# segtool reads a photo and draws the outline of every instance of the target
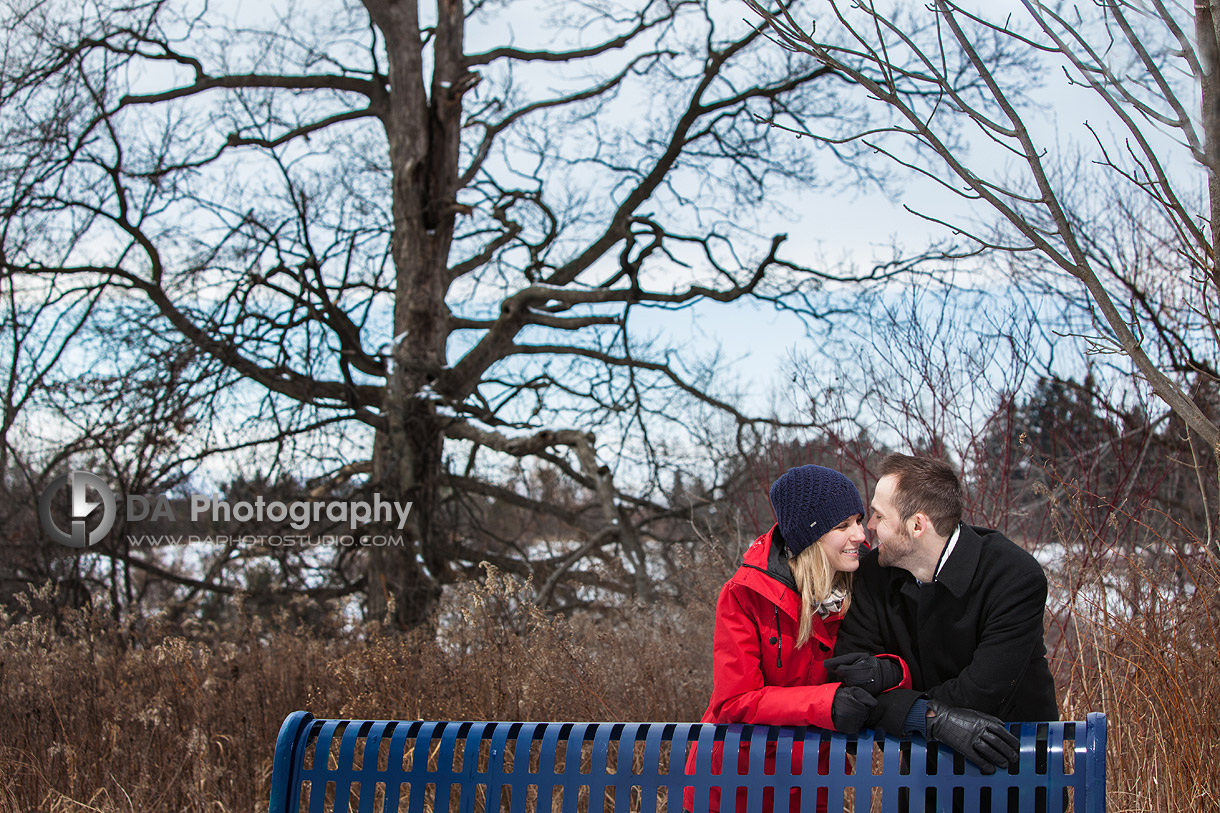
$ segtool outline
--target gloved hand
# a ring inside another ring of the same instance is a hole
[[[928,709],[931,713],[926,722],[927,738],[928,742],[942,742],[977,765],[984,774],[993,774],[997,766],[1006,766],[1017,760],[1020,742],[1005,726],[1001,720],[990,715],[962,707],[953,707],[936,700],[928,700]]]
[[[845,686],[865,688],[871,695],[876,696],[898,685],[902,681],[903,673],[902,667],[894,658],[881,658],[861,653],[850,653],[827,659],[824,663],[825,668]]]
[[[863,725],[877,703],[876,699],[866,690],[856,687],[841,687],[836,690],[832,704],[831,717],[835,730],[844,733],[857,733]]]

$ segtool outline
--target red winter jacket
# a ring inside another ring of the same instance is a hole
[[[771,544],[779,535],[775,526],[751,544],[738,571],[722,588],[717,605],[713,652],[713,692],[702,723],[748,723],[834,729],[830,711],[839,682],[828,683],[823,661],[832,656],[841,614],[822,619],[814,613],[811,639],[803,648],[795,649],[800,617],[800,598],[781,550]],[[743,774],[748,771],[748,746],[739,750],[738,770]],[[801,771],[802,749],[799,741],[793,745],[794,772]],[[713,746],[712,770],[721,770],[721,744]],[[774,744],[766,753],[766,773],[774,772]],[[711,791],[710,811],[720,811],[719,790]],[[693,810],[693,789],[687,789],[683,799],[686,810]],[[687,761],[687,774],[694,773],[696,753],[693,747]],[[764,793],[763,811],[773,810],[773,793]],[[799,797],[794,789],[790,805],[792,812],[799,810]],[[909,673],[904,663],[902,689],[910,686]],[[737,803],[738,813],[745,812],[744,790]],[[818,797],[818,810],[826,808],[825,790]],[[824,751],[819,757],[825,764],[830,756]]]

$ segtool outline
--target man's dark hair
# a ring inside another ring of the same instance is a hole
[[[963,497],[960,482],[953,468],[945,460],[892,453],[882,461],[879,476],[896,475],[894,498],[895,506],[900,515],[899,519],[904,521],[920,511],[928,516],[936,532],[944,537],[951,534],[961,520],[963,509]]]

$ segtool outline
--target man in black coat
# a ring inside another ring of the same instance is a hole
[[[893,454],[884,459],[872,499],[869,525],[878,545],[863,558],[854,580],[851,606],[840,628],[833,657],[825,665],[847,685],[861,685],[877,695],[877,705],[868,722],[895,734],[918,733],[951,746],[988,772],[1016,755],[1001,721],[1038,721],[1058,719],[1058,711],[1043,638],[1043,616],[1047,593],[1047,579],[1037,560],[997,531],[962,524],[962,491],[954,470],[944,461]],[[910,668],[912,689],[885,690],[898,684],[902,676],[892,660],[870,657],[884,652],[901,656]]]

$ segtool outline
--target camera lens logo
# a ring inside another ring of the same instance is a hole
[[[109,532],[116,518],[116,502],[114,493],[99,476],[83,471],[72,471],[53,480],[42,494],[39,503],[39,516],[44,529],[55,542],[72,548],[83,548],[95,544]],[[57,526],[51,514],[52,499],[64,487],[69,487],[71,496],[70,515],[71,525],[70,532],[66,532]],[[100,505],[103,509],[100,522],[92,531],[88,531],[86,520]],[[87,489],[95,491],[100,498],[100,502],[89,501]]]

